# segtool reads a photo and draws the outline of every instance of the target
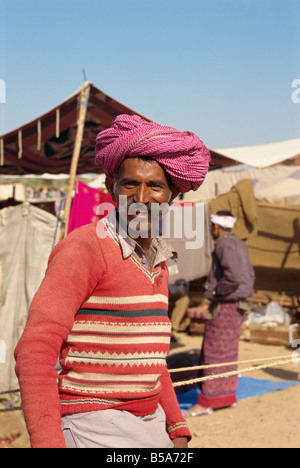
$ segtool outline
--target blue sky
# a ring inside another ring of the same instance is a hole
[[[300,137],[300,105],[292,102],[292,82],[300,77],[300,0],[0,0],[0,79],[6,84],[6,103],[0,103],[0,134],[13,130],[51,109],[74,93],[83,83],[83,67],[89,81],[106,93],[140,113],[163,124],[194,132],[212,149],[261,144]]]

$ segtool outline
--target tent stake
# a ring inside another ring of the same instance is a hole
[[[70,170],[69,179],[68,189],[66,199],[63,221],[61,233],[61,240],[67,235],[67,230],[71,207],[72,199],[72,194],[75,184],[76,175],[83,137],[86,116],[87,110],[88,100],[91,83],[89,82],[85,82],[81,89],[80,96],[80,103],[79,114],[77,124],[77,129],[76,133],[75,142]]]

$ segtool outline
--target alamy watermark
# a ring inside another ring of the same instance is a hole
[[[0,103],[1,103],[5,104],[6,102],[6,84],[4,80],[0,79]]]
[[[296,89],[292,92],[291,99],[293,103],[298,104],[300,101],[300,79],[294,79],[291,84],[292,88],[294,88]]]
[[[119,218],[117,223],[116,216],[116,210],[113,210],[114,206],[109,203],[103,203],[98,206],[96,214],[103,217],[109,212],[111,216],[113,226],[116,227],[117,234],[123,238],[128,236],[133,239],[163,236],[168,239],[185,239],[185,249],[200,249],[204,243],[204,227],[205,223],[204,208],[204,203],[199,203],[192,205],[179,206],[176,204],[170,205],[167,203],[152,203],[146,204],[134,203],[122,195],[119,198],[118,208]],[[98,222],[97,229],[97,233],[100,238],[105,238],[108,234],[102,223]]]

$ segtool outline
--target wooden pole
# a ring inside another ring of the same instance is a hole
[[[71,164],[69,178],[68,189],[67,193],[61,234],[60,238],[63,239],[67,234],[67,228],[70,215],[72,200],[72,195],[75,185],[76,175],[83,137],[88,100],[91,83],[89,82],[85,82],[81,89],[80,96],[80,100],[79,113],[77,123],[77,128],[74,147]]]
[[[284,205],[272,204],[261,202],[257,202],[257,206],[261,207],[277,209],[289,211],[293,211],[300,212],[300,207],[297,205],[294,206],[290,205],[286,206]]]

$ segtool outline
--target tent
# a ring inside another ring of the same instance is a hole
[[[80,155],[76,169],[77,174],[98,171],[94,163],[94,147],[96,136],[100,131],[110,126],[114,118],[121,113],[135,114],[136,112],[100,91],[91,82],[86,82],[76,93],[48,112],[23,126],[0,137],[1,141],[0,173],[17,175],[24,174],[40,174],[47,173],[52,174],[69,173],[76,143],[78,143]]]
[[[216,149],[214,152],[237,162],[259,168],[269,167],[284,162],[288,164],[300,165],[300,138],[296,139],[288,140],[268,144],[229,148],[223,149]]]
[[[215,198],[227,192],[236,184],[240,181],[246,179],[251,180],[256,200],[264,203],[277,204],[282,206],[289,205],[300,205],[300,166],[278,164],[273,166],[264,168],[256,168],[236,170],[229,169],[222,169],[211,171],[208,173],[203,184],[197,191],[185,193],[181,200],[188,202],[209,202]]]
[[[50,253],[59,236],[59,231],[56,217],[46,211],[26,202],[15,206],[11,206],[0,210],[0,343],[4,348],[0,354],[0,392],[17,388],[18,384],[14,371],[15,362],[13,353],[17,342],[22,334],[27,318],[30,303],[44,275]]]

